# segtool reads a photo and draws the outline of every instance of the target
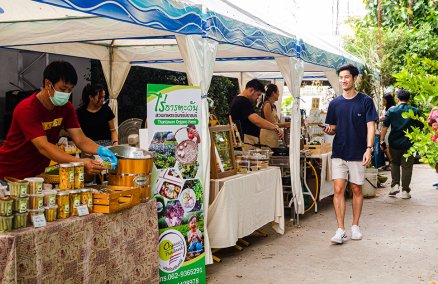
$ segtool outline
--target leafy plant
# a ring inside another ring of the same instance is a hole
[[[405,132],[407,138],[409,138],[413,145],[408,151],[405,157],[414,156],[420,155],[420,161],[429,164],[433,169],[438,162],[438,143],[436,142],[436,138],[438,134],[438,130],[430,126],[425,118],[421,116],[415,115],[412,110],[408,110],[410,111],[402,114],[402,118],[409,118],[414,119],[422,123],[422,127],[415,127],[410,131]]]

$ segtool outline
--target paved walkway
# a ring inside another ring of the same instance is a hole
[[[282,236],[278,235],[267,226],[265,228],[269,233],[269,237],[263,237],[255,233],[247,238],[252,244],[240,252],[232,248],[223,250],[217,253],[224,261],[207,266],[207,283],[428,283],[432,281],[438,282],[438,190],[431,186],[438,181],[438,174],[426,165],[415,165],[412,183],[412,199],[406,200],[388,197],[389,185],[379,190],[377,197],[365,200],[363,212],[360,225],[364,236],[362,241],[349,241],[342,245],[331,245],[330,240],[336,229],[336,224],[331,198],[322,201],[317,214],[306,214],[300,221],[300,228],[287,222],[286,233]],[[352,224],[351,199],[347,202],[346,224]],[[390,177],[390,172],[383,172]]]

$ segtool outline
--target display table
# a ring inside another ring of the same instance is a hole
[[[159,278],[158,257],[158,224],[155,199],[118,213],[108,214],[92,214],[82,217],[75,217],[60,221],[48,223],[47,227],[36,229],[31,227],[2,234],[0,232],[0,283],[7,283],[141,283],[158,283]]]
[[[319,191],[319,196],[318,200],[321,200],[325,198],[334,194],[334,184],[332,179],[331,178],[331,152],[330,152],[328,153],[327,153],[316,155],[307,156],[306,158],[309,159],[320,159],[321,161],[321,171],[319,183],[320,186]]]
[[[246,174],[241,174],[217,180],[212,180],[212,186],[219,186],[219,188],[211,188],[210,194],[217,193],[208,210],[208,220],[207,225],[209,238],[210,248],[223,248],[235,245],[238,239],[246,236],[252,233],[266,224],[273,221],[273,227],[276,232],[282,234],[284,233],[283,191],[282,186],[281,173],[279,167],[269,167],[266,169]]]

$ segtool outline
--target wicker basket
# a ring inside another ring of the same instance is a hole
[[[38,176],[44,178],[44,182],[46,183],[55,184],[59,184],[60,180],[59,175],[52,175],[44,173]],[[86,174],[85,172],[84,177],[84,182],[87,183],[92,182],[94,179],[94,175]]]

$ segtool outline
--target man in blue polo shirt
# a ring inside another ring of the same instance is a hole
[[[355,91],[355,83],[358,77],[359,71],[355,66],[348,64],[340,67],[337,71],[339,78],[339,82],[343,90],[343,94],[330,102],[325,122],[329,125],[324,128],[324,132],[330,135],[335,135],[333,142],[332,153],[332,177],[334,180],[334,196],[333,200],[338,228],[331,240],[332,243],[341,244],[348,239],[345,229],[344,222],[346,205],[344,195],[347,181],[350,181],[350,188],[353,193],[353,220],[351,230],[351,239],[358,240],[362,239],[362,234],[359,228],[359,221],[363,204],[362,186],[364,183],[365,178],[364,174],[366,166],[370,165],[375,129],[375,122],[379,118],[372,100],[368,95]]]
[[[418,109],[409,105],[410,93],[405,90],[401,90],[396,94],[399,100],[399,104],[390,108],[386,113],[385,117],[382,123],[382,129],[380,139],[380,144],[382,149],[386,148],[384,140],[390,125],[391,127],[391,131],[388,138],[389,149],[392,161],[391,166],[391,177],[392,175],[391,189],[388,196],[395,197],[400,191],[400,166],[402,175],[401,179],[402,189],[401,199],[407,199],[411,198],[410,192],[411,190],[409,186],[411,181],[414,160],[414,156],[409,156],[406,160],[403,156],[412,145],[412,144],[405,134],[405,130],[410,130],[412,126],[420,127],[421,123],[415,120],[408,118],[406,119],[402,117],[402,113],[412,110],[417,116],[419,113]]]

